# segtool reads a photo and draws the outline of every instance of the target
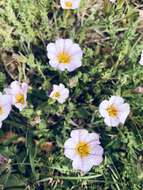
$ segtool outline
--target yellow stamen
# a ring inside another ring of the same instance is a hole
[[[16,103],[24,104],[25,102],[24,95],[22,94],[17,94],[16,97]]]
[[[116,117],[118,114],[118,109],[113,105],[109,106],[109,108],[108,106],[107,111],[110,117]]]
[[[56,91],[55,93],[54,91],[53,97],[58,98],[60,97],[60,92]]]
[[[58,59],[59,63],[68,64],[69,64],[71,60],[71,56],[67,53],[66,52],[62,52],[58,54]]]
[[[0,115],[3,114],[3,109],[0,105]]]
[[[70,9],[71,7],[72,9],[72,2],[70,1],[66,1],[65,3],[65,7]]]
[[[81,157],[85,157],[89,155],[91,150],[90,151],[90,147],[88,143],[84,142],[79,142],[76,146],[76,153]]]

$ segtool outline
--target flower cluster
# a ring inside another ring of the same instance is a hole
[[[93,167],[91,166],[96,166],[100,164],[103,160],[103,149],[100,143],[99,135],[95,132],[91,133],[84,129],[71,130],[70,138],[65,141],[64,146],[64,153],[66,157],[72,160],[72,165],[74,169],[79,170],[85,173],[89,171]],[[49,60],[49,65],[55,69],[62,72],[66,70],[69,72],[72,72],[82,66],[83,52],[79,44],[75,43],[70,39],[65,39],[59,38],[61,39],[56,39],[55,43],[49,43],[47,46],[47,56]],[[22,83],[15,81],[10,84],[10,86],[4,90],[4,94],[0,93],[0,126],[2,125],[2,121],[7,118],[11,110],[13,105],[21,111],[26,107],[27,103],[26,101],[27,99],[28,83]],[[100,103],[99,107],[99,111],[100,115],[104,118],[104,123],[108,126],[112,127],[116,127],[120,125],[120,124],[124,124],[130,112],[130,105],[127,103],[125,103],[123,98],[119,96],[111,96],[108,100],[104,100]],[[54,100],[61,104],[63,104],[68,99],[69,95],[69,89],[64,86],[61,82],[59,85],[54,84],[51,92],[49,97]],[[80,5],[80,0],[60,0],[62,9],[77,9]],[[141,59],[139,63],[143,66],[143,50],[142,52]],[[110,0],[110,2],[115,3],[117,0]]]
[[[73,168],[81,171],[85,173],[89,171],[94,165],[98,165],[102,162],[103,158],[103,149],[100,143],[99,139],[99,135],[95,133],[88,133],[88,131],[84,129],[79,129],[71,131],[71,137],[65,142],[64,147],[64,152],[65,156],[73,161],[72,164]],[[82,66],[82,62],[83,52],[78,44],[73,42],[71,39],[61,39],[56,39],[55,43],[49,43],[47,46],[47,56],[49,59],[49,64],[56,70],[72,72]],[[130,112],[130,108],[129,104],[125,103],[123,98],[119,96],[113,96],[108,100],[104,100],[99,106],[99,113],[104,119],[105,124],[108,126],[116,127],[120,124],[124,124],[126,119]],[[69,96],[69,89],[65,88],[64,84],[57,85],[53,84],[53,89],[49,96],[51,98],[57,101],[61,104],[65,102]],[[74,9],[78,8],[80,4],[80,0],[61,0],[61,5],[63,9]],[[112,3],[115,3],[115,0],[111,0]]]
[[[26,101],[27,97],[28,85],[27,83],[21,83],[17,81],[13,81],[8,88],[5,88],[3,93],[0,93],[0,128],[2,125],[2,121],[6,119],[8,116],[12,108],[12,104],[13,105],[19,109],[21,112],[22,110],[22,109],[26,107],[27,102]]]

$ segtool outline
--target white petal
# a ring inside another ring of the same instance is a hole
[[[47,46],[47,51],[51,53],[56,54],[57,53],[55,44],[53,43],[49,43]]]
[[[141,65],[143,65],[143,51],[142,49],[141,57],[139,63]]]
[[[91,149],[91,151],[90,155],[95,156],[99,156],[103,155],[103,150],[102,146],[99,145],[95,142],[93,142],[89,144]]]
[[[83,129],[78,129],[76,130],[72,130],[71,132],[71,136],[76,142],[79,141],[77,142],[85,140],[87,138],[88,132],[87,130]]]
[[[27,105],[27,102],[25,102],[25,104],[16,103],[15,106],[16,107],[20,110],[18,111],[22,111]]]
[[[89,133],[86,139],[84,140],[88,143],[96,142],[94,143],[99,144],[100,144],[99,139],[99,135],[96,133]]]
[[[79,156],[75,156],[75,157],[72,163],[73,169],[80,170],[82,170],[82,160]]]
[[[108,116],[108,112],[105,110],[110,106],[110,102],[106,100],[104,100],[104,102],[103,100],[99,106],[99,113],[102,115],[100,116],[107,117]]]
[[[59,91],[59,85],[55,85],[54,83],[53,87],[53,91]]]
[[[58,52],[63,52],[64,48],[65,39],[57,39],[55,43],[57,53]]]
[[[79,8],[80,4],[80,1],[79,0],[75,0],[74,2],[73,0],[73,4],[72,9],[76,9]]]
[[[65,39],[65,44],[64,49],[66,52],[70,52],[71,48],[73,44],[73,41],[70,39]]]
[[[0,121],[1,121],[5,120],[8,116],[11,110],[11,105],[6,105],[2,107],[3,111],[2,115],[1,113],[0,116]]]
[[[2,122],[0,122],[0,129],[2,126]]]
[[[18,81],[13,81],[10,85],[11,88],[19,88],[20,86]]]
[[[22,85],[21,86],[24,93],[27,93],[28,88],[28,84],[26,83],[22,83]]]
[[[108,117],[105,118],[104,121],[106,125],[112,127],[110,126],[114,127],[118,126],[120,122],[121,121],[117,118],[112,118],[108,116]]]
[[[90,169],[91,171],[92,166],[94,165],[93,161],[93,157],[89,156],[84,158],[76,157],[75,158],[73,161],[72,165],[74,169],[79,170],[85,173],[87,173]]]
[[[5,93],[8,95],[12,94],[11,93],[11,89],[9,88],[5,88],[4,90],[4,94]]]
[[[120,112],[119,115],[120,121],[123,125],[124,124],[126,119],[130,112],[130,108],[129,104],[126,103],[124,104],[119,107]]]
[[[67,68],[68,71],[71,72],[80,67],[81,67],[82,63],[83,62],[79,59],[76,58],[72,59]]]
[[[59,84],[60,90],[64,90],[65,88],[65,86],[61,83]]]
[[[75,148],[76,146],[76,142],[71,138],[69,138],[69,139],[65,141],[64,146],[64,148],[69,149]]]
[[[72,45],[71,51],[70,49],[70,52],[72,56],[77,56],[80,60],[82,58],[83,54],[83,53],[79,45],[75,43]]]
[[[69,97],[69,90],[68,89],[64,89],[62,93],[62,97],[66,99]]]
[[[49,63],[52,67],[57,69],[58,68],[58,64],[57,60],[53,59],[52,58],[49,62]]]
[[[74,149],[65,149],[64,151],[64,155],[68,158],[72,160],[74,160],[75,156],[76,158],[76,153]]]
[[[57,99],[58,102],[62,104],[66,101],[66,99],[62,97],[61,97]]]
[[[143,65],[143,58],[141,58],[139,62],[140,65]]]
[[[97,166],[101,164],[103,160],[103,157],[101,155],[97,156],[99,155],[95,156],[92,158],[92,161],[93,165]]]
[[[4,95],[0,96],[0,102],[3,106],[4,105],[10,104],[11,106],[12,102],[12,96],[8,95]]]
[[[64,71],[68,66],[65,64],[59,63],[57,66],[58,69],[62,71]]]
[[[119,105],[124,103],[124,99],[122,97],[118,96],[112,96],[109,101],[111,104]]]
[[[120,122],[119,118],[113,118],[115,119],[111,119],[111,126],[113,127],[117,127],[120,123]]]

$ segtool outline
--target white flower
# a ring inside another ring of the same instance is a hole
[[[75,9],[79,8],[80,2],[80,0],[60,0],[61,5],[63,9]]]
[[[102,116],[104,117],[104,121],[107,126],[111,126],[115,127],[119,125],[120,123],[124,124],[126,119],[130,112],[130,108],[129,104],[125,103],[124,104],[124,99],[121,97],[117,96],[113,96],[108,100],[110,101],[106,100],[105,100],[101,103],[99,107],[99,111],[101,115]]]
[[[141,65],[143,65],[143,51],[142,49],[141,57],[139,63]]]
[[[62,71],[64,71],[66,68],[69,72],[74,71],[74,70],[82,65],[82,60],[81,62],[82,56],[83,54],[81,49],[79,45],[75,43],[71,42],[73,41],[69,39],[59,39],[54,43],[49,43],[47,46],[47,55],[50,60],[49,63],[51,66]]]
[[[60,103],[62,103],[60,104],[64,103],[69,96],[69,90],[66,88],[65,87],[63,84],[58,84],[60,85],[53,85],[53,89],[51,93],[50,92],[50,97],[55,100],[56,100]]]
[[[64,147],[64,155],[73,161],[72,164],[73,168],[81,171],[85,173],[89,171],[93,166],[96,166],[100,164],[103,160],[103,148],[100,146],[99,135],[95,133],[88,133],[88,131],[84,129],[80,129],[76,130],[73,130],[71,133],[71,138],[70,138],[65,142]]]
[[[21,83],[17,81],[13,81],[10,85],[10,87],[5,89],[6,94],[11,95],[12,97],[12,104],[14,105],[21,111],[26,107],[27,103],[27,101],[26,103],[27,98],[28,84],[26,83]]]
[[[0,128],[2,125],[2,121],[6,119],[8,116],[11,110],[12,101],[11,96],[7,95],[2,95],[4,94],[0,93]]]

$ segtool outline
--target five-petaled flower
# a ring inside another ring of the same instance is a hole
[[[71,138],[70,138],[65,142],[64,147],[64,155],[73,161],[72,164],[73,168],[81,171],[85,173],[89,171],[93,166],[97,166],[98,165],[102,162],[103,158],[103,149],[100,144],[99,137],[99,135],[95,133],[88,133],[88,131],[84,129],[77,129],[79,130],[75,130],[71,131]]]
[[[118,96],[113,96],[108,100],[110,101],[106,100],[102,101],[99,107],[99,111],[101,115],[102,116],[104,117],[104,121],[107,126],[111,126],[115,127],[119,125],[120,123],[124,124],[126,119],[130,112],[130,107],[128,103],[124,103],[124,99],[122,97]]]
[[[75,43],[71,42],[73,41],[69,39],[59,39],[54,43],[49,43],[47,46],[47,55],[50,60],[49,63],[51,66],[62,71],[64,71],[66,69],[70,72],[74,71],[76,69],[82,65],[82,57],[83,53],[79,45]]]
[[[11,96],[7,95],[2,95],[4,94],[0,93],[0,128],[2,125],[2,121],[6,119],[8,116],[11,110],[11,105],[12,101]]]
[[[61,5],[63,9],[78,9],[80,5],[80,0],[60,0]]]
[[[51,98],[58,101],[58,102],[62,104],[63,103],[64,103],[69,96],[69,90],[66,88],[65,87],[63,84],[58,84],[60,85],[53,85],[53,89],[51,93],[50,94],[50,98]]]
[[[24,82],[25,83],[21,83],[17,81],[13,81],[10,85],[10,87],[5,89],[6,94],[11,95],[12,99],[12,104],[16,106],[14,107],[17,107],[20,111],[24,110],[22,109],[25,108],[27,104],[27,98],[28,84]]]

